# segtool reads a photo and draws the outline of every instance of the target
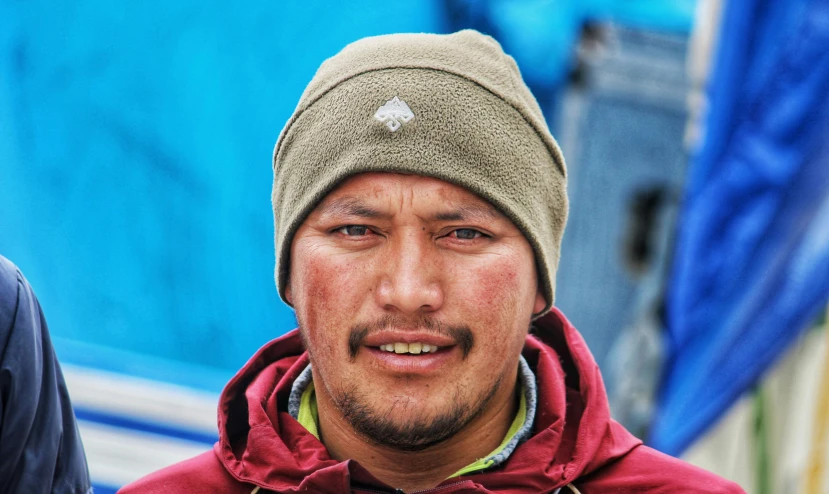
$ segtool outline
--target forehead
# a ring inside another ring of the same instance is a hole
[[[495,207],[472,192],[460,186],[432,177],[410,174],[376,172],[358,174],[347,179],[325,197],[315,209],[315,213],[334,214],[357,214],[363,216],[372,216],[371,211],[361,210],[362,205],[370,203],[374,207],[395,209],[403,205],[414,206],[420,209],[443,209],[450,208],[472,215],[486,216],[492,219],[506,219]]]

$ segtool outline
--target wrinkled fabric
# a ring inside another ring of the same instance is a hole
[[[650,492],[661,493],[697,492],[714,493],[743,493],[737,485],[646,447],[611,418],[605,392],[597,365],[580,335],[556,309],[536,322],[535,334],[527,337],[523,355],[537,377],[538,408],[532,434],[501,466],[478,473],[447,479],[429,493],[552,493],[572,482],[582,494]],[[401,492],[381,482],[354,460],[340,462],[330,457],[324,445],[288,414],[288,402],[294,382],[309,362],[297,330],[265,345],[227,385],[220,399],[218,418],[220,437],[213,450],[152,474],[120,490],[125,494],[208,492],[248,494],[259,486],[259,494],[309,492],[320,493]]]
[[[720,43],[708,94],[710,100],[702,145],[691,163],[667,295],[667,361],[656,414],[649,436],[650,445],[670,454],[678,454],[704,434],[741,395],[750,390],[815,318],[829,299],[829,93],[829,1],[825,0],[737,0],[726,2]]]
[[[62,373],[52,346],[46,322],[40,306],[29,284],[14,264],[0,255],[0,492],[33,494],[44,493],[86,493],[91,491],[86,459]]]

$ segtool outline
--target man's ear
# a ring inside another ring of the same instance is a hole
[[[290,305],[293,306],[292,294],[291,289],[290,281],[288,281],[285,286],[284,291],[285,298]]]
[[[541,290],[540,289],[537,293],[533,309],[533,315],[538,314],[547,306],[546,300]],[[287,291],[286,294],[287,297]]]

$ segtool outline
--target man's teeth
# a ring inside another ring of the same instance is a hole
[[[400,354],[406,353],[413,354],[428,353],[437,351],[438,347],[433,345],[423,344],[419,342],[413,343],[397,343],[381,345],[379,348],[384,351]]]

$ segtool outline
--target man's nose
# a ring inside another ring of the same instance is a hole
[[[381,260],[382,272],[376,292],[377,302],[386,310],[403,313],[435,312],[443,305],[444,295],[440,280],[440,269],[438,256],[430,241],[412,235],[390,242],[387,251],[382,254],[387,258]]]

